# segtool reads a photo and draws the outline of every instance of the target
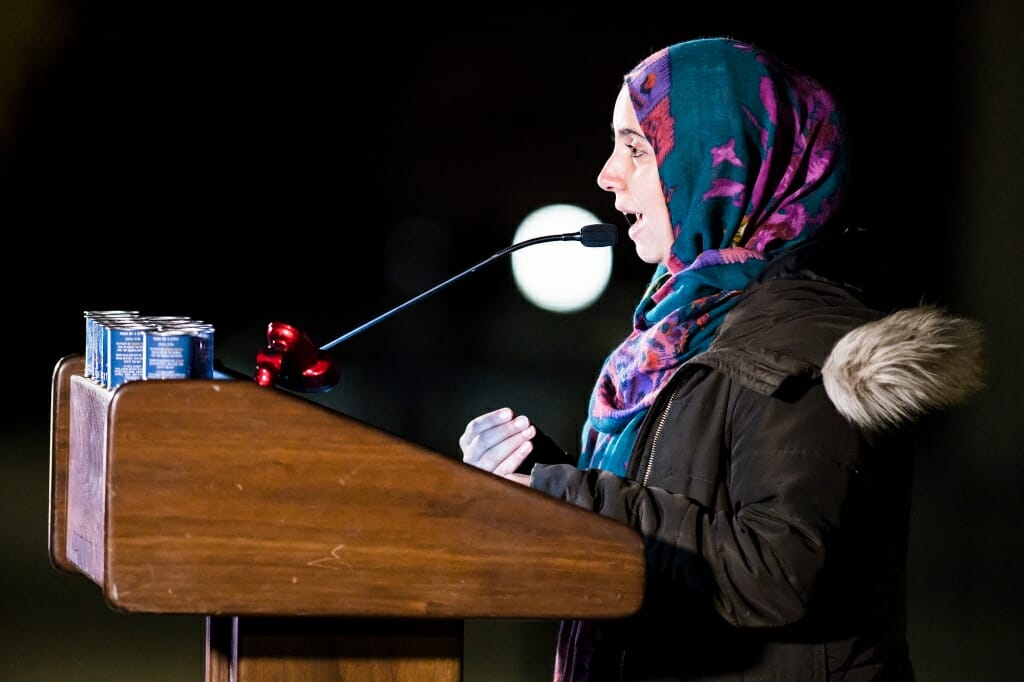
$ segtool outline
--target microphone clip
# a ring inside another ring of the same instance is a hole
[[[325,352],[318,348],[306,334],[293,326],[279,321],[273,321],[267,327],[267,345],[257,352],[255,380],[260,386],[271,387],[278,385],[289,390],[306,393],[325,392],[334,387],[340,379],[340,373],[333,359]]]

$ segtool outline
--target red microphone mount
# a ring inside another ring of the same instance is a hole
[[[334,361],[327,353],[316,347],[308,335],[291,325],[276,321],[269,323],[267,331],[267,345],[257,352],[255,380],[260,386],[271,387],[277,385],[290,390],[309,393],[323,392],[331,389],[339,382],[340,374]]]

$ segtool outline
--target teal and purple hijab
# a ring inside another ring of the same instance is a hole
[[[839,209],[846,177],[845,135],[841,113],[831,94],[814,80],[798,73],[752,45],[725,38],[708,38],[679,43],[652,54],[624,77],[641,129],[653,147],[675,237],[668,265],[658,264],[649,286],[634,313],[632,332],[607,358],[596,383],[582,435],[581,468],[599,468],[624,476],[640,423],[659,392],[686,361],[708,348],[716,331],[744,288],[758,276],[772,259],[820,232]]]

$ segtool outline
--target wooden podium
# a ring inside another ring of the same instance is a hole
[[[101,588],[110,608],[127,613],[197,614],[206,621],[205,679],[211,682],[318,680],[461,680],[464,618],[603,618],[627,616],[640,608],[644,583],[643,545],[638,534],[630,528],[404,440],[288,392],[237,379],[137,381],[108,392],[84,378],[82,355],[63,357],[54,368],[52,391],[49,550],[54,567],[85,576]]]

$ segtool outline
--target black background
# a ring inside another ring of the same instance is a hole
[[[657,8],[631,5],[596,12],[507,7],[448,14],[436,8],[395,9],[167,5],[26,1],[1,8],[1,209],[6,257],[0,269],[8,314],[5,350],[11,373],[3,430],[5,551],[0,675],[6,679],[110,679],[110,670],[132,670],[132,679],[200,679],[201,626],[191,619],[110,614],[97,587],[49,567],[46,556],[49,377],[58,358],[84,349],[83,310],[112,308],[187,315],[215,324],[219,360],[249,375],[269,320],[291,321],[322,344],[509,245],[519,220],[546,203],[576,203],[608,222],[621,223],[594,179],[610,148],[608,125],[620,75],[653,50],[687,38],[725,34],[756,43],[830,85],[847,111],[854,151],[851,199],[859,220],[889,234],[908,281],[919,284],[927,300],[981,320],[990,331],[990,388],[969,407],[927,422],[925,455],[918,462],[911,556],[911,647],[922,680],[996,679],[1020,666],[1018,491],[1022,437],[1013,410],[1021,373],[1013,360],[1022,345],[1016,256],[1022,243],[1011,210],[1021,193],[1021,10],[1012,3],[877,3]],[[589,389],[603,356],[623,334],[651,270],[637,260],[622,233],[611,285],[594,307],[565,317],[536,310],[515,291],[506,261],[490,267],[334,349],[343,377],[335,391],[310,398],[454,457],[465,420],[505,403],[526,412],[571,450],[582,421]],[[480,624],[467,631],[467,679],[544,679],[548,624]]]

